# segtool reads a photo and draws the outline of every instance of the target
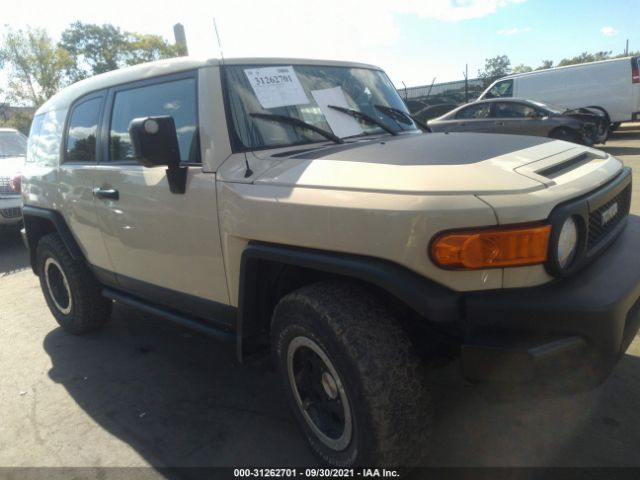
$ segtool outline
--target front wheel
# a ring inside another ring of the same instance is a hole
[[[345,282],[324,282],[300,289],[282,298],[274,312],[272,326],[272,342],[275,360],[291,407],[298,422],[314,451],[328,463],[339,467],[381,465],[412,466],[424,458],[430,431],[431,411],[422,364],[414,352],[407,336],[387,307],[363,287]]]

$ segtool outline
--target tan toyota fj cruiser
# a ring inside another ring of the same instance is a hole
[[[236,343],[239,359],[271,350],[296,418],[314,450],[332,465],[410,464],[421,460],[429,433],[430,405],[423,369],[435,338],[459,355],[462,374],[472,381],[594,385],[603,380],[634,338],[640,321],[639,221],[630,215],[631,173],[616,157],[565,141],[510,135],[421,133],[385,73],[373,66],[352,63],[285,59],[196,60],[174,59],[123,69],[76,83],[53,97],[38,110],[31,131],[23,188],[25,238],[50,311],[64,329],[76,335],[96,329],[107,320],[114,300]]]

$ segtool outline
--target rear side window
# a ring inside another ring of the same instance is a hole
[[[461,119],[480,119],[489,117],[491,105],[490,103],[481,103],[483,104],[472,105],[460,111],[456,114],[456,118]]]
[[[176,125],[181,161],[185,162],[198,163],[200,159],[197,130],[196,83],[194,78],[183,79],[117,91],[115,96],[111,118],[109,141],[109,157],[110,161],[135,160],[134,151],[128,131],[130,122],[135,118],[151,116],[172,116]]]
[[[35,116],[31,127],[27,150],[27,161],[41,166],[54,167],[58,165],[60,157],[61,141],[66,114],[66,110],[51,110]]]
[[[72,111],[69,120],[66,140],[65,157],[65,161],[70,162],[95,162],[96,158],[96,140],[102,97],[97,97],[82,102],[76,105]]]
[[[487,93],[484,98],[488,98],[513,97],[513,80],[509,79],[511,80],[506,80],[496,83]]]
[[[494,108],[494,116],[498,118],[512,118],[535,117],[538,111],[534,108],[525,104],[510,102],[496,102]]]

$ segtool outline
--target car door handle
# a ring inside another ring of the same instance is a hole
[[[98,198],[102,199],[119,200],[119,194],[118,190],[111,188],[107,189],[99,188],[93,188],[93,195]]]
[[[459,122],[455,125],[460,126],[466,126],[466,122]]]
[[[495,125],[500,126],[504,126],[504,122],[500,121],[496,121],[495,124]]]

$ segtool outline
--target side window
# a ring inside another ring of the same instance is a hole
[[[60,158],[61,141],[63,130],[64,121],[66,117],[66,110],[51,110],[34,117],[28,141],[27,152],[27,161],[41,166],[54,167],[59,164]]]
[[[483,103],[476,105],[472,105],[460,111],[456,115],[456,119],[477,119],[488,118],[490,111],[490,103]]]
[[[537,110],[534,108],[525,104],[510,102],[495,102],[495,112],[494,116],[498,118],[517,118],[536,117]]]
[[[128,131],[130,122],[135,118],[151,116],[172,116],[176,125],[181,161],[185,162],[196,163],[200,162],[196,100],[196,82],[194,78],[189,78],[150,85],[116,92],[112,110],[109,138],[109,161],[134,160],[134,151]]]
[[[489,91],[485,96],[485,98],[513,97],[513,80],[509,79],[496,83]]]
[[[70,162],[95,162],[96,158],[96,142],[98,125],[102,98],[96,97],[77,104],[73,109],[69,118],[65,150],[65,161]]]
[[[40,114],[35,116],[32,122],[28,139],[27,152],[26,163],[35,163],[37,159],[37,152],[36,141],[39,137],[42,126],[44,115]]]

